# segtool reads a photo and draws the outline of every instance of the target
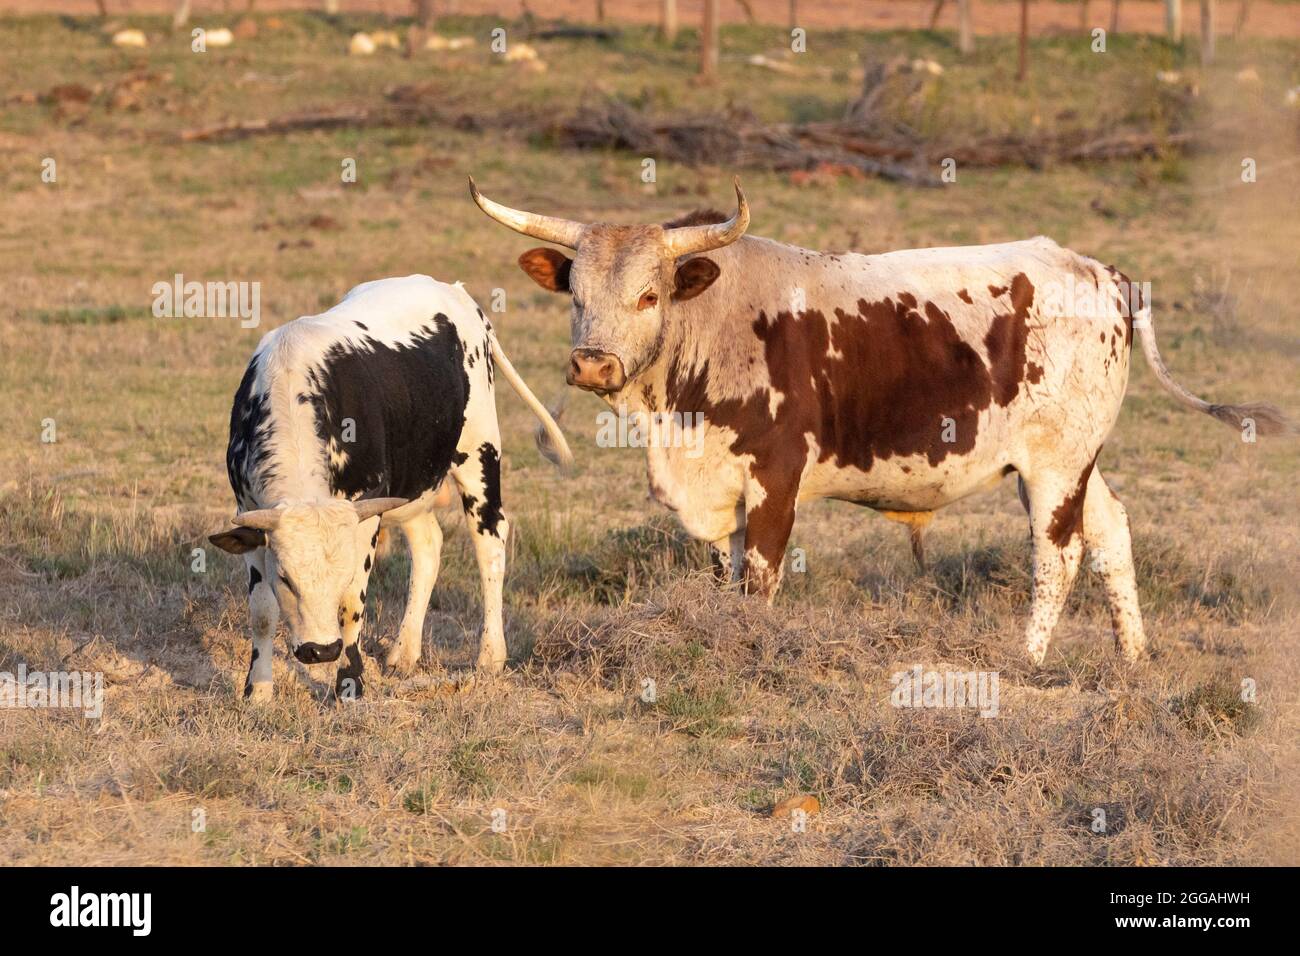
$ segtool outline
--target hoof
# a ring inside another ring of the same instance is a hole
[[[415,671],[420,659],[420,650],[418,645],[413,653],[406,650],[404,643],[400,639],[393,644],[385,658],[385,672],[392,675],[405,676]]]
[[[246,701],[253,704],[259,704],[270,703],[273,699],[273,685],[270,681],[261,683],[246,683],[244,689],[243,696]]]
[[[481,675],[486,676],[496,676],[501,674],[504,670],[506,661],[504,657],[499,658],[486,654],[481,654],[478,659],[476,665],[476,672]]]
[[[336,675],[335,692],[338,699],[351,701],[361,698],[364,692],[362,676],[364,667],[359,648],[355,642],[347,647],[345,655],[346,665],[340,668]]]
[[[294,655],[301,663],[308,664],[329,663],[338,659],[342,648],[342,640],[338,639],[330,644],[304,643],[294,649]]]
[[[335,689],[336,699],[350,701],[359,699],[364,696],[364,683],[360,674],[346,674],[341,672],[336,676]]]

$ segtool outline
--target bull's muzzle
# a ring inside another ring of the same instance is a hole
[[[614,392],[622,388],[626,380],[626,375],[621,360],[611,353],[595,349],[579,348],[572,351],[566,380],[568,384],[587,390],[600,393]]]
[[[329,663],[337,660],[340,655],[342,647],[342,639],[337,639],[330,644],[304,642],[294,649],[294,655],[301,663],[308,664]]]

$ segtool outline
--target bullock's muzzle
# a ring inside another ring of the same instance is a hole
[[[326,644],[306,642],[299,645],[294,651],[296,658],[304,664],[313,664],[333,662],[340,656],[342,645],[342,639],[337,639],[330,644]]]
[[[587,390],[600,393],[614,392],[622,388],[626,380],[626,375],[621,360],[611,353],[595,349],[579,348],[572,351],[566,381],[571,385]]]

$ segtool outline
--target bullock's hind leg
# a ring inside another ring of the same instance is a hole
[[[271,587],[265,579],[264,548],[259,548],[244,555],[248,577],[248,597],[252,635],[252,646],[249,670],[243,692],[243,696],[256,702],[270,701],[273,697],[272,666],[274,639],[278,623],[279,607]]]
[[[481,578],[484,607],[484,621],[477,664],[478,669],[489,674],[501,673],[507,657],[502,618],[502,595],[505,565],[505,544],[509,530],[509,523],[502,509],[500,486],[500,446],[493,419],[492,436],[474,446],[464,434],[461,447],[466,459],[452,468],[452,476],[460,491],[467,525],[473,541]]]
[[[343,646],[335,682],[336,698],[353,700],[363,696],[363,663],[358,639],[363,626],[368,581],[374,567],[379,536],[379,518],[374,518],[360,523],[357,530],[358,553],[364,556],[355,571],[351,584],[339,610],[339,619]]]
[[[389,650],[385,662],[388,667],[403,673],[412,670],[421,658],[423,627],[432,591],[439,573],[442,532],[433,512],[424,512],[400,525],[410,549],[410,570],[407,602],[398,638]]]
[[[1089,462],[1081,473],[1071,477],[1055,472],[1025,476],[1025,487],[1028,493],[1033,549],[1033,585],[1030,618],[1026,634],[1026,651],[1033,663],[1039,665],[1043,662],[1049,642],[1076,576],[1083,548],[1082,522],[1085,498],[1092,466]]]
[[[1138,599],[1132,555],[1129,525],[1125,508],[1111,490],[1098,470],[1094,469],[1089,480],[1083,518],[1083,536],[1088,550],[1090,567],[1101,575],[1106,592],[1115,640],[1125,659],[1134,660],[1142,655],[1146,642]]]

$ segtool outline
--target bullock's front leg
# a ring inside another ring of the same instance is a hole
[[[264,548],[244,555],[248,574],[248,596],[252,637],[252,648],[249,670],[243,692],[243,697],[254,702],[269,702],[273,696],[273,649],[279,614],[279,607],[271,587],[264,577]]]
[[[786,546],[794,523],[799,476],[755,473],[746,485],[746,518],[744,532],[744,588],[746,593],[763,595],[770,602],[774,599],[782,577]]]
[[[360,698],[363,694],[363,664],[359,642],[359,637],[363,624],[368,580],[374,567],[379,534],[379,517],[362,522],[358,527],[358,553],[364,556],[354,573],[353,579],[339,611],[339,617],[343,646],[338,669],[336,673],[335,692],[337,698],[349,700]]]

